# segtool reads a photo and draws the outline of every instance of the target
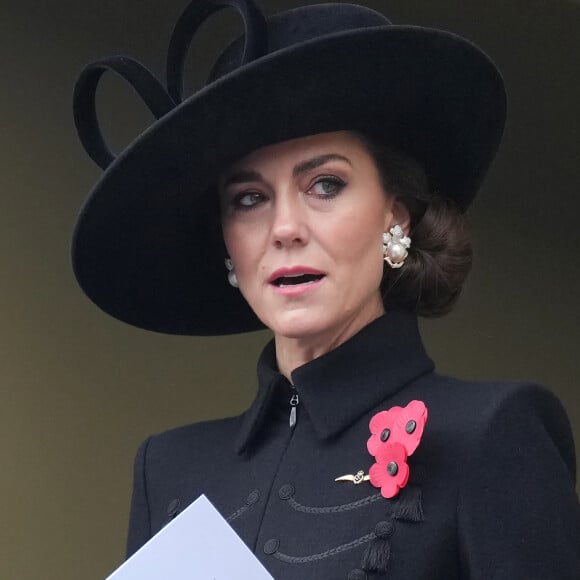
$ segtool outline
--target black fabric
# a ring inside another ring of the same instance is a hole
[[[162,117],[175,107],[175,103],[152,73],[140,63],[127,57],[120,56],[103,59],[85,67],[76,83],[73,98],[73,113],[76,127],[80,140],[91,158],[101,169],[106,169],[116,158],[105,142],[99,126],[96,110],[96,93],[99,82],[104,72],[113,71],[129,83],[144,102],[152,113],[158,119]]]
[[[264,55],[267,49],[266,40],[267,35],[265,18],[253,2],[241,0],[197,0],[190,3],[180,17],[175,27],[169,46],[167,60],[167,80],[168,92],[177,104],[183,101],[183,78],[185,61],[191,41],[200,25],[210,16],[221,9],[228,7],[236,8],[244,19],[245,31],[245,45],[242,52],[242,57],[234,66],[244,65]]]
[[[277,372],[272,346],[267,346],[258,364],[259,391],[255,402],[243,416],[182,427],[150,438],[137,453],[128,547],[130,555],[168,521],[168,510],[178,499],[182,509],[204,492],[277,580],[335,580],[343,578],[387,578],[394,580],[580,580],[580,510],[574,488],[574,447],[566,415],[555,397],[540,386],[518,383],[467,382],[437,375],[423,348],[413,315],[397,311],[379,318],[336,350],[297,369],[292,375],[299,398],[296,427],[289,428],[290,398],[294,392],[289,382]],[[429,416],[421,443],[409,462],[411,473],[408,485],[394,498],[386,501],[369,482],[358,485],[333,481],[338,476],[368,469],[373,462],[366,448],[369,420],[375,413],[420,399],[428,406]]]
[[[113,316],[138,327],[172,334],[215,335],[255,330],[262,327],[239,293],[228,286],[214,184],[219,173],[234,161],[263,146],[308,135],[341,130],[360,131],[412,156],[424,167],[434,191],[466,208],[473,198],[497,150],[505,122],[506,100],[502,78],[492,61],[476,46],[452,33],[420,27],[394,25],[374,10],[350,4],[324,4],[293,9],[267,19],[267,40],[264,35],[260,13],[252,2],[231,1],[240,8],[252,37],[245,55],[245,39],[237,40],[216,63],[207,85],[172,109],[135,140],[109,166],[83,206],[76,225],[72,247],[73,268],[80,286],[97,305]],[[75,93],[76,122],[85,148],[104,166],[113,158],[104,143],[93,108],[98,70],[89,68],[91,75],[82,77]],[[172,95],[181,100],[181,71],[191,36],[201,18],[213,13],[226,2],[201,2],[187,10],[171,42],[168,72]],[[243,58],[254,59],[240,67]]]

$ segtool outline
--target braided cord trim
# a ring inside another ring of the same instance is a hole
[[[259,501],[260,495],[259,490],[255,489],[249,495],[243,505],[227,517],[225,521],[231,522],[239,517],[247,511]]]
[[[342,552],[350,550],[367,543],[373,540],[377,536],[372,532],[352,541],[330,549],[320,553],[300,557],[288,555],[278,551],[273,554],[276,559],[289,564],[301,564],[324,559],[328,557],[333,556]]]
[[[239,517],[249,509],[253,504],[246,503],[241,507],[235,511],[230,515],[226,518],[226,521],[230,522],[238,518]]]
[[[296,511],[312,514],[320,514],[337,513],[354,510],[371,504],[382,499],[380,492],[346,504],[325,507],[307,506],[299,503],[292,497],[288,499],[289,505]]]

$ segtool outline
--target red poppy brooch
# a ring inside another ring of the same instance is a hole
[[[391,498],[397,495],[400,489],[406,486],[409,478],[409,466],[406,459],[415,452],[421,440],[428,415],[428,409],[422,401],[413,400],[405,407],[394,407],[386,411],[382,411],[374,415],[369,424],[371,435],[367,442],[367,448],[370,454],[375,458],[375,462],[370,468],[368,478],[373,486],[380,488],[382,497]]]

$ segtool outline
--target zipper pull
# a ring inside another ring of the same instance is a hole
[[[290,405],[291,407],[289,421],[289,425],[292,429],[295,426],[297,418],[297,412],[296,408],[299,403],[299,398],[297,393],[293,394],[290,400]]]

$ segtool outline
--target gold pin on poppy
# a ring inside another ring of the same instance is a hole
[[[356,474],[347,474],[340,476],[335,479],[335,482],[351,482],[356,485],[360,484],[368,480],[369,482],[370,476],[365,474],[363,470],[359,470]]]

